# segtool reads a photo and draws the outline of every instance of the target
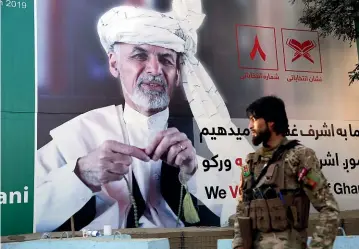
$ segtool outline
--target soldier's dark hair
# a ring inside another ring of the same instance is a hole
[[[288,131],[289,123],[288,125],[288,120],[283,100],[275,96],[271,95],[272,96],[268,96],[262,97],[256,100],[247,107],[246,112],[248,119],[251,115],[256,119],[263,118],[267,122],[275,122],[273,127],[274,131],[278,134],[285,135]]]

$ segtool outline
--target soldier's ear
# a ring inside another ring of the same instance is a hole
[[[274,130],[274,122],[268,122],[267,124],[270,131],[273,132]]]

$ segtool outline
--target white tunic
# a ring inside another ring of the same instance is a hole
[[[177,217],[172,211],[160,193],[160,179],[162,160],[145,162],[133,157],[133,162],[130,168],[130,173],[132,170],[135,176],[143,198],[147,205],[144,215],[140,218],[139,223],[143,223],[143,227],[176,227],[176,219]],[[141,148],[146,148],[157,133],[166,129],[167,129],[167,122],[169,113],[168,108],[161,112],[149,117],[145,116],[125,104],[124,113],[124,120],[129,139],[129,144]],[[123,181],[117,181],[106,185],[105,188],[110,196],[117,200],[120,207],[120,221],[121,227],[125,227],[126,215],[129,210],[129,200],[126,182],[122,180]],[[184,226],[181,222],[179,226]]]
[[[120,142],[137,146],[144,149],[157,132],[167,128],[168,109],[150,117],[146,117],[137,112],[126,105],[123,113],[122,106],[110,106],[90,111],[75,118],[54,129],[50,133],[53,140],[37,151],[35,174],[35,232],[42,232],[52,231],[62,224],[87,203],[94,194],[97,198],[96,203],[96,219],[85,228],[92,229],[102,229],[103,225],[111,224],[113,228],[122,228],[126,226],[127,215],[130,208],[130,202],[126,185],[124,180],[105,185],[100,192],[94,193],[75,175],[74,170],[78,158],[86,155],[107,140],[115,140]],[[177,216],[172,211],[161,195],[159,189],[159,182],[161,171],[161,161],[142,162],[134,158],[130,169],[134,174],[143,198],[147,204],[144,215],[140,218],[139,223],[144,223],[144,227],[175,227]],[[196,189],[196,173],[188,183],[190,191]],[[131,173],[128,177],[131,185],[132,181]]]

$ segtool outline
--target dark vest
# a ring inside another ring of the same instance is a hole
[[[179,169],[169,165],[162,163],[160,180],[161,190],[161,194],[173,212],[177,215],[178,213],[180,198],[181,185],[178,179]],[[197,209],[200,218],[200,222],[195,224],[189,224],[184,221],[183,212],[181,212],[180,219],[186,227],[193,226],[220,226],[220,218],[203,204],[199,204],[197,198],[191,195],[193,202]],[[74,214],[74,218],[75,230],[79,230],[91,223],[94,219],[96,214],[96,198],[94,195],[78,212]],[[194,139],[193,130],[193,123],[191,118],[170,118],[168,122],[168,127],[175,127],[182,132],[186,134],[193,144]],[[138,219],[142,216],[145,210],[146,206],[134,175],[132,175],[133,179],[132,184],[133,196],[134,196],[138,211]],[[127,228],[133,228],[135,227],[133,206],[131,208],[127,218]],[[54,231],[71,231],[70,218]]]
[[[298,145],[300,145],[298,141],[293,140],[279,146],[267,163],[267,167],[263,168],[259,159],[255,157],[248,160],[250,174],[246,179],[243,188],[243,199],[246,206],[244,215],[251,218],[251,225],[253,230],[266,233],[271,232],[278,232],[293,228],[300,232],[308,228],[308,223],[310,202],[301,185],[297,188],[293,189],[285,189],[285,166],[284,162],[285,154]],[[260,174],[256,177],[254,173],[254,169],[260,169]]]

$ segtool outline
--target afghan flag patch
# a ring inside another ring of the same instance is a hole
[[[244,177],[248,177],[250,175],[250,171],[248,165],[244,165],[242,169],[242,172]]]
[[[309,186],[312,189],[316,188],[320,182],[320,177],[315,171],[313,172],[314,171],[309,171],[307,175],[305,176],[303,180],[304,180],[304,184]]]

